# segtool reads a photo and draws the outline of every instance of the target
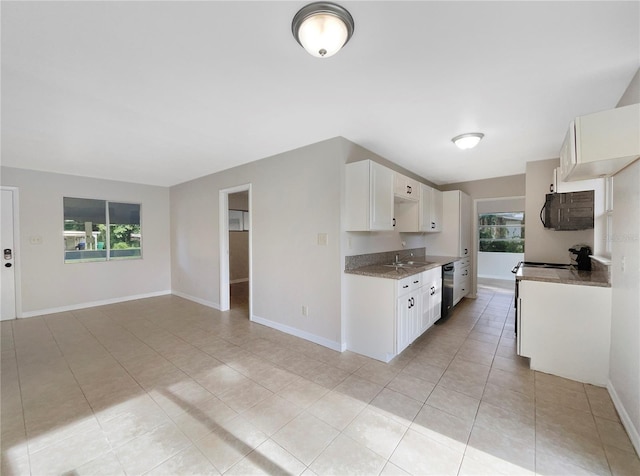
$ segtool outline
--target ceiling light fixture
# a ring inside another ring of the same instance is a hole
[[[292,21],[292,31],[293,35],[300,45],[311,55],[322,58],[330,57],[339,51],[350,39],[354,31],[354,20],[348,11],[339,5],[328,2],[314,2],[304,7],[297,12]]]
[[[466,133],[457,136],[452,139],[452,142],[459,148],[463,150],[473,148],[478,145],[480,141],[485,135],[481,133]]]

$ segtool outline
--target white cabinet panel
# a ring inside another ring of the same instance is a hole
[[[370,215],[370,230],[388,230],[393,229],[394,199],[393,198],[393,173],[390,169],[371,161],[370,168],[371,177],[370,200],[371,204]]]
[[[427,240],[427,248],[430,254],[445,256],[471,257],[472,231],[472,201],[470,196],[458,190],[452,191],[440,192],[442,199],[442,232],[428,235]]]
[[[421,184],[420,218],[419,229],[420,231],[431,232],[438,232],[442,231],[442,192],[426,185]]]
[[[640,103],[613,109],[582,116],[571,122],[560,152],[562,180],[569,181],[590,179],[613,175],[620,170],[640,157]]]
[[[471,276],[470,258],[463,258],[463,259],[456,261],[454,270],[453,291],[453,304],[454,306],[464,297],[469,294],[470,290]]]
[[[531,358],[530,365],[532,369],[587,383],[598,385],[606,385],[608,380],[611,322],[611,288],[605,287],[574,285],[523,280],[519,282],[518,321],[518,354]]]
[[[394,175],[394,196],[401,200],[418,201],[420,197],[420,183],[399,173],[395,172]]]
[[[420,320],[420,335],[441,317],[442,289],[442,267],[437,267],[422,273],[422,286],[421,290],[422,294],[422,316]]]
[[[373,161],[366,160],[358,162],[347,164],[345,174],[346,196],[345,200],[346,204],[345,225],[347,231],[393,230],[394,203],[393,186],[393,171]]]
[[[430,231],[435,232],[441,232],[442,230],[443,201],[443,196],[441,191],[432,188],[430,210],[431,208],[431,227]]]
[[[420,295],[419,291],[415,291],[398,298],[396,311],[397,329],[396,340],[397,338],[396,354],[400,353],[409,345],[413,342],[418,335],[419,320],[421,315],[421,309]]]

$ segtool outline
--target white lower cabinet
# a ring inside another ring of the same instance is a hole
[[[608,383],[611,324],[611,287],[602,287],[522,280],[518,282],[517,337],[517,354],[530,358],[530,368],[539,371],[590,384],[604,386]]]
[[[434,323],[440,316],[441,292],[441,266],[398,280],[350,274],[345,274],[346,292],[346,337],[348,350],[385,362],[388,362],[401,352]]]
[[[453,304],[454,306],[464,297],[470,292],[470,285],[471,281],[470,270],[471,270],[470,263],[470,258],[463,258],[455,263],[453,286]]]
[[[422,274],[421,301],[421,317],[419,323],[419,331],[418,335],[420,335],[435,323],[441,316],[442,290],[442,275],[441,266],[440,267],[425,271]]]
[[[396,312],[397,320],[397,326],[396,335],[397,339],[396,348],[396,354],[401,352],[412,343],[415,338],[418,331],[418,323],[420,316],[420,291],[413,291],[397,299],[397,308]]]

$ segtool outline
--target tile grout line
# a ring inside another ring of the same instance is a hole
[[[84,398],[92,413],[101,431],[103,436],[109,445],[110,451],[116,458],[120,466],[124,470],[122,463],[114,451],[114,446],[107,436],[104,431],[103,425],[97,417],[94,409],[87,397],[87,396],[70,365],[68,360],[56,338],[47,320],[43,318],[43,320],[62,356],[64,358],[68,368]],[[90,331],[83,325],[71,311],[70,316],[92,335]],[[100,455],[82,464],[89,463],[104,456],[105,455]],[[96,339],[98,343],[102,346],[102,343]],[[67,439],[77,435],[70,435]]]
[[[24,437],[27,453],[27,458],[29,465],[29,470],[31,474],[31,452],[29,448],[29,438],[28,433],[25,413],[24,408],[23,385],[20,373],[20,368],[18,358],[17,345],[16,345],[14,324],[18,321],[14,319],[11,323],[11,337],[13,344],[13,350],[15,358],[16,366],[16,375],[18,379],[18,386],[20,398],[21,411],[24,430]]]

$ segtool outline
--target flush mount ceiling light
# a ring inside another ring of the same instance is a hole
[[[337,4],[326,2],[314,2],[300,9],[294,17],[292,23],[292,31],[293,35],[300,45],[311,55],[322,58],[330,57],[339,51],[350,39],[354,30],[354,20],[348,11]]]
[[[480,141],[485,135],[481,133],[466,133],[457,136],[452,139],[452,142],[459,148],[463,150],[468,149],[474,148]]]

